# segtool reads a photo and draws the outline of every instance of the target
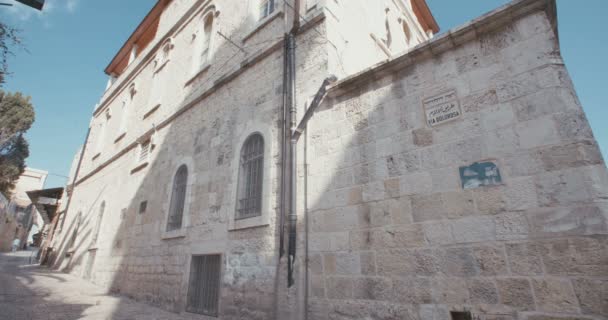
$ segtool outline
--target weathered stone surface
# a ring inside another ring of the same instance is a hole
[[[536,300],[537,308],[542,311],[557,313],[576,313],[579,309],[578,301],[571,284],[568,280],[556,278],[544,278],[542,279],[533,279],[532,284]]]
[[[583,207],[551,208],[533,210],[528,212],[528,220],[530,223],[530,231],[533,237],[562,236],[569,235],[582,235],[603,234],[608,233],[608,222],[601,209],[597,206],[581,206]]]
[[[509,267],[512,273],[516,275],[539,275],[543,273],[543,266],[541,258],[541,255],[543,248],[540,244],[531,242],[524,242],[522,243],[507,243],[505,246],[509,264]]]
[[[353,280],[353,296],[355,299],[372,300],[382,300],[387,301],[393,298],[393,288],[392,283],[389,279],[385,278],[371,278],[367,277],[365,278],[357,278]]]
[[[394,280],[393,285],[392,300],[401,304],[410,305],[415,305],[431,303],[432,301],[430,281],[428,278],[404,278],[402,279]]]
[[[417,196],[412,196],[412,214],[415,222],[419,222],[431,220],[438,220],[444,218],[447,214],[444,210],[441,198],[441,194],[431,194],[433,195]]]
[[[608,313],[608,280],[597,280],[581,278],[579,279],[573,279],[572,281],[577,298],[580,303],[581,309],[584,314],[607,315]]]
[[[487,214],[491,215],[499,213],[505,211],[507,206],[505,199],[504,188],[500,187],[495,187],[491,188],[486,188],[474,190],[473,195],[477,209],[480,214]]]
[[[575,167],[600,164],[603,163],[602,157],[598,147],[593,143],[589,141],[580,142],[557,146],[545,148],[538,151],[539,157],[544,166],[545,170],[549,171],[560,170]]]
[[[414,142],[415,145],[421,147],[431,145],[433,142],[433,131],[429,129],[425,128],[420,128],[422,129],[417,129],[412,131]]]
[[[528,238],[529,234],[529,226],[528,219],[526,213],[520,212],[509,212],[497,215],[496,215],[494,219],[496,227],[496,240],[509,240],[524,239]]]
[[[551,275],[570,275],[593,276],[608,276],[608,249],[606,236],[598,236],[598,237],[559,239],[543,241],[541,253],[546,272]]]
[[[476,260],[479,267],[480,275],[484,276],[497,275],[505,275],[508,273],[506,259],[504,249],[500,246],[481,246],[479,247],[473,247],[473,254]]]
[[[496,282],[500,299],[500,303],[507,305],[521,311],[533,311],[535,308],[534,299],[530,283],[527,279],[515,278],[508,278],[506,279],[497,279]]]
[[[414,249],[410,250],[394,250],[378,251],[376,257],[378,275],[393,276],[430,276],[436,274],[439,270],[440,263],[439,265],[440,258],[435,250],[429,249]]]
[[[479,275],[479,266],[471,248],[464,247],[462,248],[449,248],[445,249],[445,252],[441,261],[442,272],[447,275],[454,276],[463,276],[467,277],[472,276]]]
[[[467,281],[469,291],[469,295],[472,303],[479,304],[496,304],[499,302],[498,297],[498,293],[495,285],[493,281],[481,278],[475,278]]]
[[[353,297],[353,279],[346,277],[326,277],[326,291],[328,299],[347,299]]]
[[[433,290],[433,297],[436,302],[440,304],[465,304],[469,302],[469,298],[468,289],[466,281],[462,278],[458,277],[440,277],[436,278],[433,278],[432,286]]]

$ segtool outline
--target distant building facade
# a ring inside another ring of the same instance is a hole
[[[39,219],[39,215],[35,208],[28,197],[26,192],[40,189],[44,186],[48,173],[44,171],[30,168],[26,168],[24,172],[19,178],[12,193],[10,199],[0,195],[0,251],[10,251],[14,239],[19,239],[20,248],[31,240],[30,232],[32,228],[37,229],[43,227],[43,222]]]
[[[177,312],[197,313],[201,319],[417,319],[600,320],[606,316],[608,217],[608,173],[559,52],[555,0],[518,0],[435,38],[438,27],[423,0],[352,1],[192,0],[159,1],[105,70],[111,81],[94,113],[82,156],[75,157],[74,183],[68,187],[60,236],[53,243],[57,268],[85,278],[110,290]],[[295,130],[309,107],[313,115],[305,126]],[[331,74],[340,80],[319,91]],[[294,149],[289,143],[302,134]]]

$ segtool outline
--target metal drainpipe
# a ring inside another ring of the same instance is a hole
[[[289,101],[288,92],[288,55],[287,42],[288,37],[286,33],[284,40],[283,79],[283,102],[281,110],[281,166],[280,170],[281,174],[280,187],[280,217],[279,228],[280,226],[279,235],[279,257],[282,258],[285,252],[284,242],[285,224],[286,188],[287,182],[287,172],[286,168],[287,156],[287,110]]]
[[[295,81],[295,35],[293,29],[288,36],[288,50],[289,56],[288,60],[289,78],[290,112],[289,116],[290,122],[290,136],[292,136],[290,140],[289,165],[290,174],[289,201],[289,233],[288,256],[288,288],[294,284],[294,277],[293,275],[296,251],[297,229],[296,195],[297,189],[297,140],[292,139],[297,125],[296,120],[297,112],[296,114]]]

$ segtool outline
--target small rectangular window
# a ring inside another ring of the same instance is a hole
[[[142,214],[146,212],[147,206],[147,201],[143,201],[140,203],[139,210],[139,214]]]
[[[221,272],[221,255],[202,255],[200,256],[193,256],[191,264],[187,302],[187,312],[194,313],[217,317],[218,315],[219,291]]]
[[[140,149],[139,162],[143,162],[147,161],[149,156],[150,150],[150,146],[151,144],[149,139],[140,144]]]
[[[260,10],[260,19],[263,19],[267,17],[274,12],[275,6],[275,0],[263,0],[261,1]]]
[[[450,312],[451,318],[453,320],[472,320],[472,317],[470,312],[468,311],[461,311],[463,312],[457,311],[452,311]]]

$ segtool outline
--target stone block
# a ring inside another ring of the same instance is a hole
[[[510,103],[504,103],[502,104],[496,105],[486,108],[480,112],[480,118],[483,129],[486,132],[494,131],[500,129],[507,127],[513,126],[515,122],[515,116],[512,108]]]
[[[383,200],[385,197],[385,191],[384,182],[382,181],[376,181],[367,184],[363,186],[363,201],[367,202],[372,201]]]
[[[518,134],[519,140],[519,145],[523,148],[528,149],[560,143],[560,137],[558,133],[555,121],[550,116],[529,121],[521,122],[514,128]]]
[[[400,195],[403,196],[418,195],[431,193],[433,188],[433,182],[430,173],[426,172],[417,172],[415,173],[408,174],[400,177]]]
[[[432,246],[437,246],[451,244],[455,242],[454,237],[452,231],[451,224],[446,222],[440,221],[434,221],[432,222],[428,222],[423,224],[423,228],[425,237],[427,242]]]
[[[325,298],[325,282],[323,277],[319,276],[312,275],[310,278],[310,292],[312,296],[312,297],[321,298]]]
[[[595,143],[587,141],[580,142],[544,148],[538,151],[538,156],[542,162],[545,170],[549,171],[560,170],[575,167],[602,164],[603,162],[599,149]]]
[[[525,276],[536,275],[541,275],[543,272],[543,266],[541,258],[542,246],[533,242],[524,242],[520,243],[509,243],[505,244],[506,252],[510,270],[512,274]]]
[[[385,301],[391,300],[393,288],[392,287],[392,283],[389,279],[385,278],[377,277],[366,277],[362,278],[357,278],[353,279],[353,298],[356,299],[368,300]]]
[[[404,278],[393,280],[392,285],[393,291],[391,295],[393,301],[401,304],[410,305],[415,305],[432,303],[431,284],[430,280],[427,278],[413,278]]]
[[[419,222],[433,220],[438,220],[442,219],[446,217],[446,213],[444,210],[440,192],[436,194],[426,195],[420,195],[412,196],[412,213],[414,222]]]
[[[541,242],[542,247],[541,254],[546,273],[552,275],[608,276],[608,248],[608,238],[604,235],[600,236],[559,239],[552,239]]]
[[[390,276],[430,276],[436,274],[438,271],[440,258],[440,254],[436,251],[431,249],[420,249],[400,250],[394,249],[390,250],[380,251],[376,253],[377,269],[379,275]]]
[[[484,158],[498,158],[510,155],[516,153],[520,148],[520,143],[518,133],[511,127],[504,127],[484,133],[483,139],[484,141]]]
[[[441,261],[441,267],[443,274],[450,276],[468,277],[475,276],[480,274],[479,266],[471,248],[465,247],[459,248],[446,248]]]
[[[498,104],[498,99],[497,94],[495,88],[488,88],[488,89],[477,92],[465,97],[461,99],[461,106],[464,112],[477,112],[485,108],[493,106]]]
[[[509,177],[517,177],[534,175],[545,171],[543,164],[535,150],[521,150],[516,153],[502,157],[502,173]]]
[[[441,193],[441,198],[443,206],[448,218],[459,218],[471,215],[474,213],[475,209],[472,193],[468,191],[462,191],[458,192],[447,192]]]
[[[526,96],[513,100],[512,103],[518,121],[526,121],[535,119],[552,114],[556,114],[576,110],[578,107],[578,102],[575,97],[569,89],[560,87],[544,89]]]
[[[594,279],[579,278],[572,281],[577,298],[580,303],[582,313],[593,315],[608,315],[608,280]]]
[[[397,178],[391,178],[393,179],[388,179],[384,181],[385,197],[386,198],[392,198],[399,197],[400,193],[400,180]]]
[[[496,226],[493,218],[488,216],[473,216],[451,221],[452,229],[455,241],[455,243],[470,243],[492,241],[496,240]]]
[[[582,110],[577,112],[572,112],[557,114],[553,116],[557,125],[559,136],[560,137],[565,140],[593,140],[593,134],[590,126]]]
[[[495,284],[492,280],[484,278],[474,278],[466,281],[468,286],[471,303],[476,304],[499,304],[498,292]]]
[[[361,274],[361,268],[360,255],[357,253],[333,253],[329,254],[324,254],[324,260],[325,274],[348,275],[357,275]]]
[[[432,192],[441,192],[450,191],[461,190],[461,184],[459,175],[459,171],[457,167],[450,167],[446,168],[443,168],[430,171],[432,182]]]
[[[480,275],[485,276],[500,275],[504,275],[508,274],[508,271],[505,253],[503,247],[499,245],[491,246],[480,246],[472,248],[474,256],[477,262],[479,269]]]
[[[438,304],[465,304],[469,303],[469,294],[466,281],[460,277],[438,277],[432,279],[432,288],[434,301]]]
[[[582,206],[578,207],[570,207],[546,208],[528,211],[528,219],[530,226],[531,236],[540,238],[551,236],[587,235],[608,233],[608,221],[606,217],[598,206]]]
[[[473,191],[473,197],[479,214],[492,215],[500,213],[506,211],[507,205],[505,200],[505,196],[504,187],[493,187],[491,188],[485,188],[477,189]]]
[[[571,284],[569,280],[558,278],[544,278],[540,279],[532,279],[532,284],[538,310],[540,311],[556,313],[578,313],[579,307],[578,301]]]
[[[542,206],[554,206],[577,203],[587,203],[593,200],[594,196],[588,182],[587,173],[584,168],[575,168],[566,170],[556,171],[537,176],[536,185],[539,203]]]
[[[326,291],[328,299],[349,299],[353,298],[353,279],[348,277],[326,277]]]
[[[528,238],[529,234],[529,226],[527,216],[524,212],[508,212],[507,213],[499,214],[494,217],[495,224],[496,228],[496,240],[509,240],[524,239]]]
[[[505,188],[504,193],[505,206],[508,211],[520,211],[538,207],[538,201],[536,193],[536,187],[532,178],[519,178],[509,180]]]
[[[429,145],[433,144],[433,132],[431,129],[425,128],[421,128],[412,131],[414,144],[419,147],[429,146]]]
[[[375,275],[376,273],[376,263],[375,252],[372,251],[368,252],[360,252],[361,273],[364,275]]]
[[[506,278],[502,279],[497,279],[496,282],[501,303],[520,311],[534,311],[535,307],[531,286],[528,279],[516,278]]]

